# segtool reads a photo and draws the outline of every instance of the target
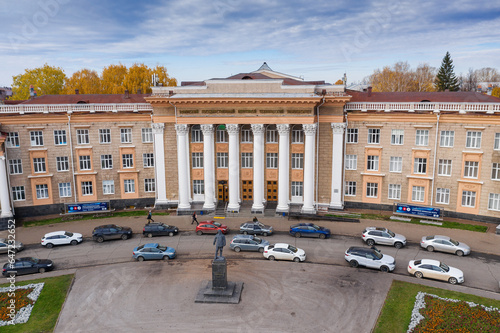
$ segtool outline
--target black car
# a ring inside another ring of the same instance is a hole
[[[157,222],[159,223],[150,223],[145,225],[143,229],[143,235],[148,237],[150,238],[154,236],[167,236],[167,235],[171,237],[177,234],[178,234],[179,231],[177,227]]]
[[[47,271],[51,271],[54,267],[53,262],[48,259],[39,259],[31,257],[26,257],[22,258],[15,259],[14,263],[6,263],[3,267],[2,275],[6,277],[12,275],[20,275],[34,273],[43,273]]]
[[[116,225],[110,224],[112,225],[104,225],[96,227],[93,231],[93,240],[101,243],[105,240],[117,239],[121,239],[126,240],[132,236],[132,229],[128,227],[121,227]]]

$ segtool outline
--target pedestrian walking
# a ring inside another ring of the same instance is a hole
[[[193,212],[192,219],[191,225],[192,224],[196,222],[197,225],[199,225],[199,224],[197,220],[197,216],[196,212]]]
[[[154,220],[152,218],[152,212],[150,209],[147,217],[148,224],[152,222],[154,222]]]

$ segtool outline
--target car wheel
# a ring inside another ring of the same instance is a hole
[[[165,255],[165,257],[164,255],[162,259],[164,260],[162,261],[169,261],[170,257],[169,259],[169,256]]]
[[[105,239],[101,236],[97,237],[96,239],[98,243],[102,243],[104,240]]]
[[[263,249],[262,247],[257,250],[261,253],[265,252],[264,251],[264,247]]]
[[[296,257],[292,260],[295,262],[300,262],[300,258],[298,257]]]
[[[121,237],[122,240],[127,240],[128,238],[129,237],[125,234],[124,233]]]
[[[275,257],[271,255],[272,256],[270,256],[267,258],[271,261],[274,261],[275,259]]]
[[[138,259],[137,260],[140,262],[144,261],[144,257],[140,256],[136,258]]]
[[[301,234],[299,233],[295,233],[295,237],[298,238],[302,237],[301,236]]]
[[[350,266],[355,268],[359,266],[359,264],[356,260],[352,260],[349,262]]]
[[[324,234],[320,234],[319,237],[321,239],[325,239],[326,237],[326,235]]]
[[[456,253],[456,255],[462,257],[464,254],[464,252],[460,250],[459,249]]]
[[[197,235],[202,235],[203,233],[200,229],[198,232],[197,230]]]
[[[414,275],[415,277],[421,279],[419,278],[423,278],[423,273],[419,271],[415,272]]]
[[[38,272],[41,273],[43,273],[47,270],[44,268],[39,268]]]
[[[153,234],[152,236],[152,233],[148,233],[147,236],[148,238],[152,238]]]
[[[241,250],[241,248],[239,247],[235,247],[234,250],[236,252],[240,252]]]
[[[376,243],[373,241],[375,240],[369,239],[366,241],[367,245],[372,246]]]
[[[49,249],[53,247],[53,244],[51,243],[47,243],[46,246],[46,248],[50,248]]]
[[[434,251],[434,247],[432,246],[428,246],[426,249],[427,251],[432,252]]]
[[[169,237],[173,237],[174,235],[174,233],[173,232],[169,232]]]
[[[268,236],[268,234],[269,233],[265,232],[264,231],[263,236]]]
[[[244,231],[243,234],[246,235],[249,233],[246,231]]]
[[[450,277],[448,281],[449,283],[453,285],[457,284],[458,281],[457,280],[455,277]]]
[[[72,245],[76,245],[79,243],[75,240],[72,240],[70,244]]]
[[[383,266],[380,267],[380,269],[382,272],[386,272],[386,273],[390,271],[388,266],[383,265]]]
[[[395,248],[397,249],[401,249],[403,246],[404,245],[400,242],[396,242],[394,245]]]

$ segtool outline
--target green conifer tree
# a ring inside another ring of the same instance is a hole
[[[454,69],[453,61],[448,51],[442,61],[441,67],[440,67],[434,83],[437,91],[444,91],[447,89],[450,91],[459,91],[459,86],[457,77],[455,76]]]

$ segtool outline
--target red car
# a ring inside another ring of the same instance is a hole
[[[227,226],[215,221],[203,221],[198,224],[196,228],[196,232],[198,235],[207,234],[216,234],[219,229],[224,234],[226,234],[228,230]]]

